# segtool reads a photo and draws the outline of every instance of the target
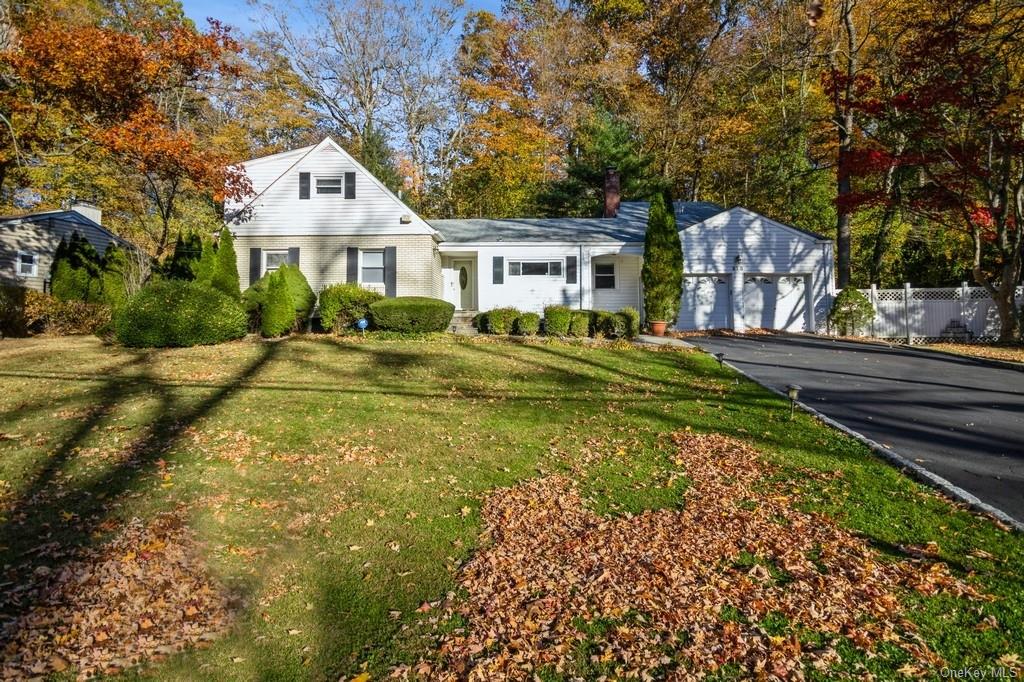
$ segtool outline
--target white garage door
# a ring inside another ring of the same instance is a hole
[[[729,302],[730,298],[729,275],[721,274],[718,275],[684,276],[680,309],[676,328],[680,330],[697,330],[729,327]]]
[[[805,331],[806,325],[805,321],[806,301],[804,277],[799,275],[747,275],[744,280],[742,313],[745,325],[750,328],[776,329],[790,331]]]

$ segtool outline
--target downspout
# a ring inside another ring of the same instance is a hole
[[[584,268],[583,257],[584,249],[582,244],[579,244],[579,251],[578,279],[579,291],[579,306],[580,310],[584,310],[584,298],[583,275]]]

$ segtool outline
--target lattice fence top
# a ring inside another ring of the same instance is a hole
[[[875,292],[876,301],[902,301],[905,293],[903,289],[880,289]],[[870,298],[871,290],[859,290]]]

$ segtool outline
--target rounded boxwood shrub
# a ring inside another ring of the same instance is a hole
[[[506,335],[512,333],[516,319],[521,315],[517,309],[510,307],[503,308],[496,308],[484,314],[483,318],[484,326],[484,331],[491,334],[497,334]]]
[[[622,324],[624,331],[623,336],[628,339],[632,339],[639,335],[640,327],[640,316],[638,311],[634,308],[630,307],[626,307],[616,314],[622,320]]]
[[[114,330],[117,340],[126,346],[145,347],[191,346],[218,343],[243,337],[247,331],[246,313],[239,302],[210,286],[188,281],[167,279],[153,282],[128,299],[118,312],[114,322]]]
[[[848,286],[839,293],[828,316],[829,323],[838,329],[842,335],[856,334],[858,329],[866,329],[873,319],[875,314],[875,310],[867,296],[855,288]]]
[[[455,306],[449,302],[434,298],[411,296],[409,297],[385,298],[370,305],[371,321],[376,328],[384,331],[403,332],[438,332],[446,330],[454,314]]]
[[[270,275],[264,301],[260,308],[260,332],[265,337],[277,337],[288,333],[294,328],[296,319],[294,305],[288,287],[285,274],[279,270]]]
[[[568,336],[580,338],[588,337],[590,332],[590,319],[591,315],[590,311],[577,310],[570,313],[570,321],[568,331]]]
[[[544,325],[546,334],[554,336],[565,336],[569,334],[569,330],[572,311],[569,307],[562,305],[552,305],[544,308]]]
[[[372,304],[385,298],[378,292],[364,288],[355,283],[347,283],[327,287],[320,292],[320,308],[321,322],[325,330],[339,332],[351,328],[361,318],[369,318],[369,311]]]
[[[623,319],[614,313],[606,311],[594,311],[591,320],[591,335],[595,337],[604,338],[619,338],[625,336],[625,325]]]
[[[537,313],[527,312],[520,315],[515,322],[515,333],[524,336],[532,336],[538,333],[540,326],[540,317]]]
[[[280,267],[276,272],[282,273],[294,308],[294,322],[300,322],[307,319],[312,312],[316,302],[316,295],[310,286],[306,278],[297,265],[287,264]],[[245,290],[242,295],[243,305],[249,313],[255,328],[261,327],[261,310],[265,306],[270,278],[275,273],[271,272],[266,274]]]
[[[27,289],[18,286],[0,285],[0,338],[7,337],[19,337],[27,335],[26,300]]]

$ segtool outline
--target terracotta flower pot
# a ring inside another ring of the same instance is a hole
[[[659,337],[664,336],[666,331],[667,323],[666,321],[651,321],[650,326],[652,334]]]

